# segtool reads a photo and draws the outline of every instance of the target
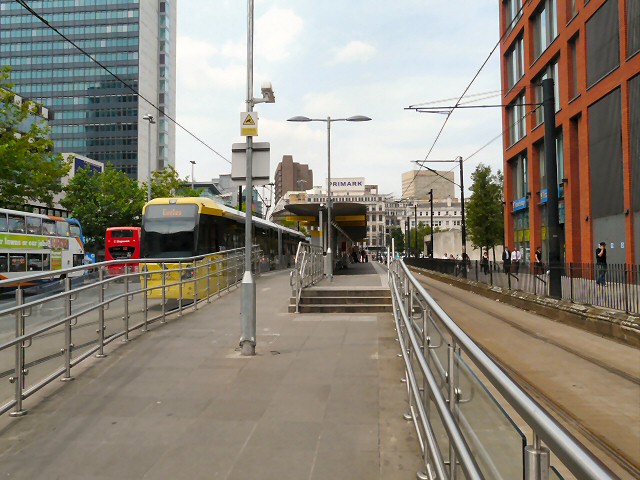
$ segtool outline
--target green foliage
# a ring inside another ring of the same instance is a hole
[[[468,238],[472,241],[473,246],[477,248],[484,247],[488,249],[503,243],[504,233],[503,208],[502,200],[503,196],[503,178],[500,171],[493,176],[490,167],[480,164],[472,175],[473,184],[471,188],[472,194],[470,199],[466,206],[466,225]]]
[[[204,189],[192,189],[187,179],[181,179],[174,167],[168,166],[161,170],[152,172],[151,179],[151,198],[184,197],[199,197]],[[143,188],[146,193],[148,183],[143,183]]]
[[[395,249],[398,251],[405,251],[405,240],[403,230],[399,227],[393,227],[390,231],[391,238],[395,240]]]
[[[422,222],[419,222],[417,231],[418,235],[418,242],[416,246],[416,229],[410,229],[409,236],[409,241],[404,241],[409,245],[409,249],[414,250],[423,251],[424,247],[424,238],[430,235],[431,231],[430,225],[426,225]]]
[[[5,66],[0,69],[0,206],[6,208],[22,209],[25,203],[41,202],[52,208],[54,195],[62,190],[60,179],[70,171],[70,162],[64,161],[63,157],[52,153],[53,143],[50,137],[50,128],[44,119],[32,113],[37,111],[38,105],[31,101],[24,101],[21,106],[14,104],[14,94],[10,91],[13,86],[9,81],[10,68]],[[24,126],[29,124],[28,130],[24,131]]]
[[[139,226],[141,222],[141,211],[146,199],[146,190],[142,189],[135,180],[131,180],[125,173],[115,169],[112,164],[108,164],[103,173],[91,175],[89,169],[82,169],[73,176],[65,189],[66,195],[61,204],[76,218],[81,222],[86,240],[86,248],[90,251],[104,248],[106,228],[113,226]]]

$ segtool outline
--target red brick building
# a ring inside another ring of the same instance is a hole
[[[566,262],[594,263],[594,250],[600,241],[607,242],[609,263],[640,263],[640,0],[502,0],[500,13],[503,108],[506,238],[509,246],[521,249],[527,260],[539,244],[546,257],[546,181],[544,163],[544,134],[541,81],[546,78],[554,78],[556,103],[556,135],[561,241]]]

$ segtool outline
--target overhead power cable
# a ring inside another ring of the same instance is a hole
[[[144,96],[138,91],[104,65],[72,40],[66,36],[55,27],[50,24],[47,20],[31,8],[25,0],[15,0],[33,16],[53,31],[99,66],[138,97],[144,100],[160,114],[161,114],[208,149],[231,165],[231,161],[217,151],[173,118]]]
[[[526,2],[523,2],[520,8],[512,20],[498,40],[480,67],[456,102],[455,107],[458,107],[470,88],[477,78],[492,56],[504,38],[511,30],[512,26],[520,17]],[[448,112],[439,112],[447,115],[440,129],[426,155],[423,161],[427,162],[429,156],[433,150],[443,131],[454,109],[453,109]],[[413,183],[417,177],[418,174],[424,166],[420,165],[413,178],[402,192],[401,198],[403,198],[407,190]]]

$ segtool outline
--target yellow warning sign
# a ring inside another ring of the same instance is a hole
[[[241,112],[241,136],[258,136],[258,119],[257,112]]]

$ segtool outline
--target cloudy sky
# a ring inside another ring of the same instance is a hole
[[[501,132],[500,109],[467,109],[454,111],[437,142],[433,145],[446,116],[404,110],[411,105],[433,102],[437,105],[452,105],[465,89],[498,41],[498,1],[489,0],[255,0],[254,96],[259,97],[261,81],[271,80],[276,97],[276,104],[258,104],[259,134],[254,140],[271,142],[271,175],[284,154],[291,154],[296,162],[308,164],[313,169],[315,185],[325,185],[327,170],[327,132],[325,123],[290,123],[285,120],[298,114],[314,118],[343,118],[358,114],[372,117],[372,122],[355,123],[337,122],[331,128],[331,177],[365,177],[367,184],[378,184],[382,193],[402,194],[401,173],[413,169],[413,160],[471,157],[465,164],[465,184],[470,186],[470,174],[479,163],[491,165],[494,171],[502,167],[500,138],[476,153]],[[178,15],[177,62],[177,121],[230,161],[232,143],[245,141],[240,135],[240,113],[246,109],[246,46],[247,0],[191,0],[180,4]],[[204,181],[230,172],[230,164],[178,128],[176,166],[181,176],[191,176],[191,160],[195,160],[195,181]],[[470,95],[500,90],[498,55],[496,51],[469,90]],[[432,164],[442,170],[455,169],[458,182],[456,164]],[[478,103],[499,103],[498,95]]]

